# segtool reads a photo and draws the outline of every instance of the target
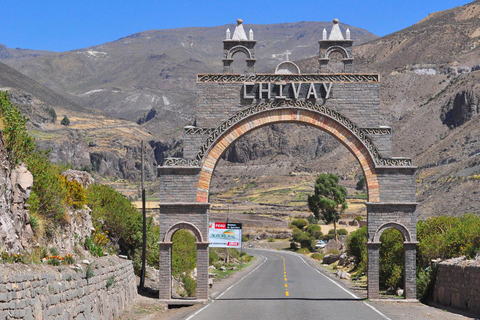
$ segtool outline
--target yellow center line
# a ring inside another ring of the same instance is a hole
[[[286,267],[286,261],[284,257],[282,256],[284,268],[284,274],[285,288],[288,288],[288,284],[285,282],[287,282]],[[285,294],[288,298],[289,294],[289,293],[287,289],[285,289]]]

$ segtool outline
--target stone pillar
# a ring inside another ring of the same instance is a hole
[[[208,276],[209,258],[209,251],[208,247],[209,243],[207,242],[197,242],[197,285],[197,289],[196,296],[198,300],[208,300],[208,280],[209,274]]]
[[[380,243],[376,242],[367,242],[367,253],[368,269],[367,276],[368,286],[367,291],[368,295],[368,299],[379,299],[379,253]]]
[[[159,299],[164,300],[170,300],[172,297],[172,285],[171,266],[171,262],[172,242],[159,242],[160,249],[159,264]]]
[[[404,276],[405,284],[404,282],[405,295],[405,299],[417,299],[416,292],[416,247],[419,242],[404,242],[404,270],[405,278]]]

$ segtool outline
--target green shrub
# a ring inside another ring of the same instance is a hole
[[[348,235],[348,231],[346,229],[342,228],[338,229],[337,230],[337,235]]]
[[[367,268],[367,249],[366,245],[367,239],[367,227],[365,226],[353,232],[348,236],[346,240],[347,248],[347,252],[349,256],[354,256],[356,261],[357,267],[357,275],[360,276],[361,274],[366,272]]]
[[[297,252],[301,254],[305,254],[305,255],[310,253],[311,251],[306,247],[299,249]]]
[[[70,125],[70,120],[67,116],[63,116],[65,117],[61,120],[61,125],[68,126]]]
[[[197,282],[188,275],[183,275],[181,278],[182,281],[184,285],[184,288],[186,292],[188,297],[192,297],[196,295]]]
[[[99,185],[93,184],[86,190],[87,204],[92,210],[92,221],[96,230],[106,232],[108,231],[109,236],[112,241],[120,244],[120,251],[132,258],[136,274],[140,274],[142,245],[143,239],[142,233],[143,218],[141,213],[132,205],[128,199],[109,186]],[[147,249],[146,260],[149,265],[158,266],[158,245],[159,237],[158,226],[154,226],[153,220],[150,216],[147,220]]]
[[[379,273],[380,283],[384,288],[391,287],[403,287],[404,271],[404,247],[403,242],[404,242],[402,234],[397,229],[387,229],[382,234],[380,238],[381,245],[379,251],[379,258],[380,268]]]
[[[319,261],[322,260],[324,255],[319,253],[314,253],[311,255],[311,259],[312,258]]]
[[[291,226],[294,226],[301,230],[308,225],[308,221],[304,219],[296,219],[291,222]]]
[[[322,240],[327,241],[331,240],[335,238],[334,234],[325,234],[324,236],[323,234]]]
[[[219,260],[218,253],[217,255],[216,251],[212,250],[214,248],[210,248],[209,253],[209,265],[212,265]]]
[[[175,233],[172,238],[172,275],[178,277],[183,273],[188,274],[196,267],[196,262],[197,258],[196,253],[196,246],[195,242],[196,240],[195,236],[191,234],[188,230],[181,229],[176,232]]]

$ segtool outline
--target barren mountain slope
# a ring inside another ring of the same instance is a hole
[[[162,135],[171,133],[174,128],[181,128],[193,119],[192,108],[196,73],[222,72],[223,42],[227,28],[234,29],[234,25],[205,28],[188,28],[165,30],[152,30],[138,33],[99,46],[59,53],[31,52],[27,50],[0,48],[0,60],[61,94],[70,95],[77,103],[104,111],[117,117],[133,120],[153,108],[157,109],[156,125],[149,125],[149,130]],[[286,58],[285,51],[290,50],[290,59],[302,59],[316,54],[323,27],[330,27],[331,22],[304,22],[267,25],[249,25],[247,20],[245,28],[254,30],[254,37],[258,42],[256,46],[257,71],[262,72],[273,68]],[[377,37],[364,30],[342,24],[343,29],[349,27],[353,38],[362,43]]]

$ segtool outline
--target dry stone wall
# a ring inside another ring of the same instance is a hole
[[[442,262],[438,265],[438,269],[434,291],[434,302],[446,306],[450,306],[468,311],[480,317],[480,260],[465,260],[462,258],[457,258]]]
[[[55,267],[14,264],[0,265],[0,320],[13,319],[53,319],[57,320],[66,319],[100,319],[105,320],[118,318],[124,310],[132,306],[137,295],[136,281],[131,261],[112,256],[100,258],[93,262],[88,269],[84,265],[83,270],[76,271],[68,266]]]

